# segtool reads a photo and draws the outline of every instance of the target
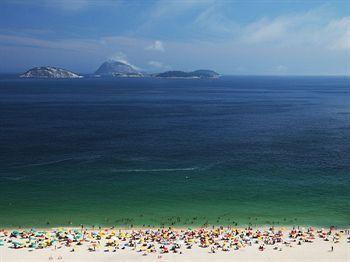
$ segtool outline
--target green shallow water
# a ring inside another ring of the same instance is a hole
[[[304,225],[349,227],[350,223],[350,109],[349,78],[303,78],[225,77],[218,80],[180,80],[140,79],[57,81],[0,80],[0,152],[0,225],[9,227],[75,225],[157,226],[164,225],[184,226],[217,225]]]
[[[159,225],[196,226],[205,224],[226,225],[232,224],[245,225],[249,224],[256,225],[268,224],[285,225],[337,225],[342,226],[348,224],[348,217],[345,211],[348,205],[348,196],[347,185],[343,185],[341,177],[345,178],[346,174],[337,174],[339,181],[334,181],[330,184],[320,180],[320,173],[312,175],[308,174],[308,180],[300,180],[292,186],[290,182],[296,173],[287,174],[275,172],[266,176],[257,183],[242,171],[235,174],[231,171],[173,171],[161,176],[152,174],[119,173],[118,178],[108,179],[109,173],[100,180],[89,181],[85,174],[80,174],[81,181],[78,188],[76,183],[56,183],[44,186],[40,183],[24,183],[18,188],[20,192],[26,192],[30,186],[32,193],[7,193],[9,205],[2,209],[6,217],[2,217],[2,223],[9,226],[24,225],[42,226],[48,224],[52,226],[63,225],[117,225],[121,226],[136,225]],[[275,176],[283,176],[279,183],[275,183]],[[329,199],[329,195],[337,195],[337,200]],[[102,172],[97,172],[100,177]]]

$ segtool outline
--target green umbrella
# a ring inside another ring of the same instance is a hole
[[[12,234],[18,236],[20,234],[19,231],[16,230],[12,232]]]
[[[16,247],[24,245],[23,244],[23,243],[16,241],[12,241],[12,244]]]

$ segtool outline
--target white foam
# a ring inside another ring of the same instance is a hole
[[[168,172],[185,171],[191,171],[199,169],[198,167],[191,167],[189,168],[172,168],[154,169],[114,169],[111,171],[116,172]]]

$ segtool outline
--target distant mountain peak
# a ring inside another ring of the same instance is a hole
[[[109,59],[106,61],[96,70],[95,75],[111,77],[137,77],[144,76],[139,72],[132,66],[122,61],[112,60],[114,59]]]

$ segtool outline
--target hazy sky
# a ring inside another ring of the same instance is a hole
[[[0,0],[0,72],[20,72],[35,66],[46,65],[53,65],[84,73],[93,72],[105,59],[112,58],[123,60],[145,71],[186,70],[209,68],[224,74],[342,74],[350,75],[350,1],[237,1],[194,0],[160,1],[65,0]]]

